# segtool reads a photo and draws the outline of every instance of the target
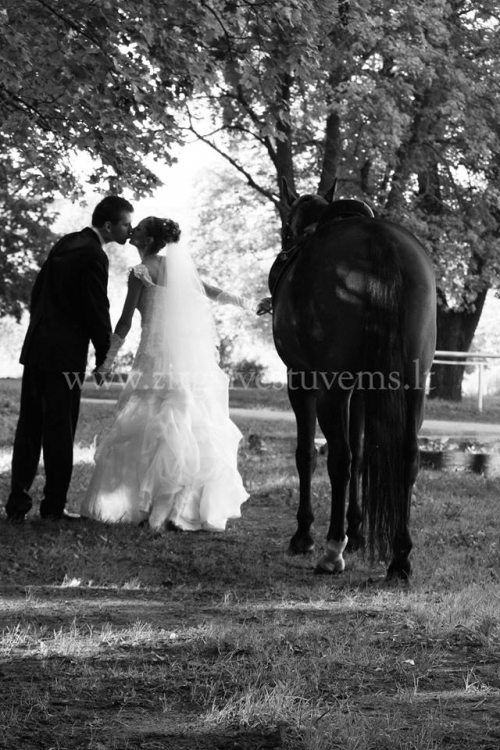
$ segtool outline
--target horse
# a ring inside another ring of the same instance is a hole
[[[317,460],[315,437],[317,420],[327,442],[327,467],[331,488],[331,510],[325,551],[316,564],[315,573],[337,574],[345,570],[344,552],[368,548],[372,561],[376,554],[387,563],[386,579],[408,581],[411,575],[410,555],[412,543],[409,527],[411,498],[419,467],[418,433],[423,420],[426,381],[434,356],[436,340],[436,291],[433,267],[421,242],[402,226],[375,215],[365,203],[355,200],[334,200],[335,187],[324,197],[315,194],[295,195],[284,182],[283,193],[288,210],[283,249],[268,273],[272,299],[273,335],[277,352],[286,366],[288,395],[296,420],[296,464],[299,480],[299,500],[296,531],[289,542],[289,555],[308,554],[314,550],[311,483]]]

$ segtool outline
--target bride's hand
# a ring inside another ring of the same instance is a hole
[[[110,379],[111,375],[111,371],[102,365],[94,369],[93,374],[96,384],[100,387],[105,381]]]
[[[266,297],[261,299],[257,306],[256,313],[258,315],[262,315],[267,313],[272,314],[272,297]]]

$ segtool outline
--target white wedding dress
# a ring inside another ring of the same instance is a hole
[[[96,467],[81,506],[81,515],[107,522],[149,523],[153,529],[162,529],[171,524],[183,530],[224,530],[228,519],[240,518],[242,504],[248,496],[237,468],[237,451],[242,435],[229,417],[228,398],[228,379],[216,363],[213,322],[208,300],[191,263],[170,246],[163,284],[154,284],[146,266],[141,263],[131,270],[143,283],[138,309],[141,314],[141,340],[127,384],[119,399],[114,421],[101,437],[95,456]]]

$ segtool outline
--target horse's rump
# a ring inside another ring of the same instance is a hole
[[[408,509],[403,501],[406,427],[405,366],[406,357],[404,336],[405,304],[403,293],[402,250],[388,225],[362,217],[340,221],[320,222],[317,236],[308,247],[309,257],[303,260],[303,265],[310,264],[309,273],[304,275],[311,287],[311,274],[315,275],[317,289],[320,275],[326,290],[322,306],[316,307],[315,314],[327,318],[332,330],[332,349],[327,353],[328,341],[322,352],[318,349],[315,364],[319,366],[321,357],[331,367],[334,363],[350,377],[338,373],[335,382],[341,385],[351,379],[354,389],[360,390],[364,401],[364,438],[362,480],[362,506],[371,556],[377,551],[382,558],[386,557],[391,547],[395,529],[406,523]]]

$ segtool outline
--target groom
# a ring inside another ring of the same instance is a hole
[[[109,344],[111,329],[107,292],[108,274],[108,259],[102,247],[109,242],[126,243],[131,231],[132,205],[121,196],[108,196],[97,205],[92,215],[92,227],[66,235],[53,246],[35,281],[30,304],[30,321],[19,361],[24,365],[19,416],[13,449],[11,491],[5,507],[7,516],[12,522],[22,522],[33,505],[29,491],[36,475],[42,447],[46,479],[40,513],[42,518],[58,521],[80,518],[64,511],[73,467],[73,443],[79,413],[80,399],[90,340],[95,348],[96,370],[104,361]]]

